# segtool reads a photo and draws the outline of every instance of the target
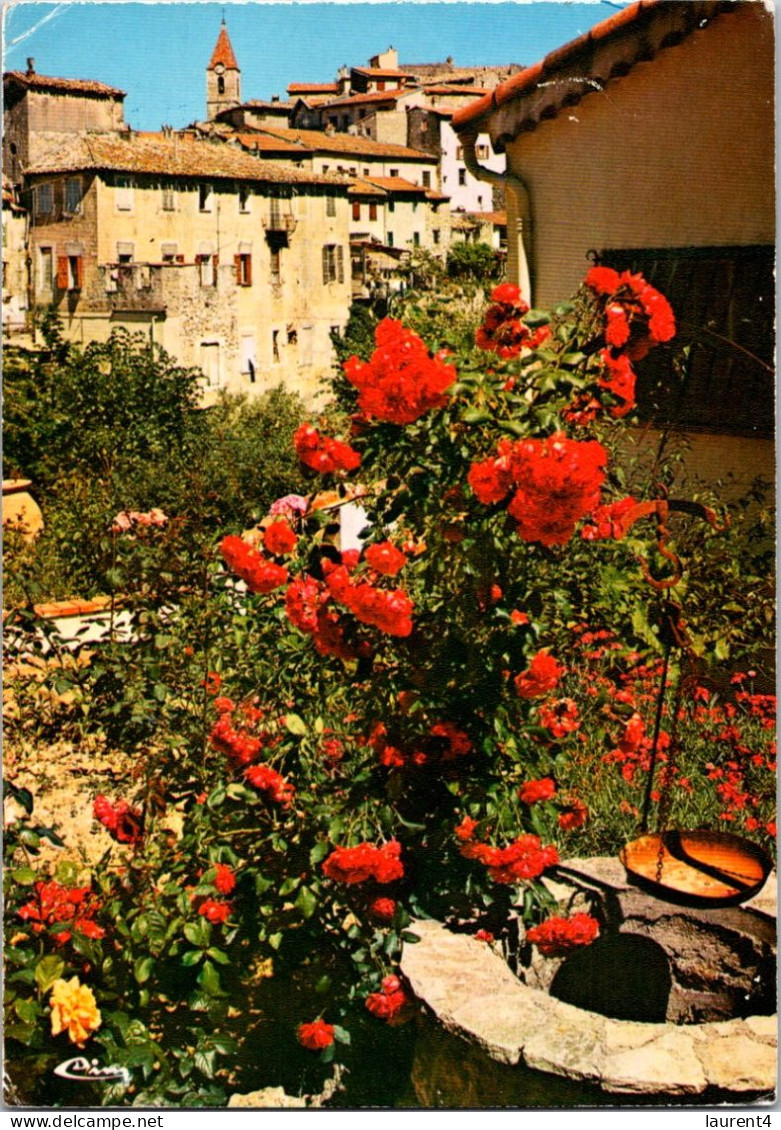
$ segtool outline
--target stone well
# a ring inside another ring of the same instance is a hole
[[[592,1096],[676,1099],[681,1102],[768,1101],[776,1088],[777,1020],[775,1014],[776,922],[776,879],[773,873],[760,894],[740,908],[693,910],[658,900],[631,887],[617,859],[572,860],[557,871],[549,887],[565,913],[589,909],[604,923],[602,939],[565,961],[542,958],[520,938],[502,951],[434,920],[418,921],[411,928],[421,940],[404,948],[401,967],[412,988],[444,1028],[487,1054],[495,1063],[514,1066],[517,1072],[546,1073],[555,1080],[581,1084]],[[482,1105],[466,1096],[451,1097],[452,1105]],[[440,1093],[438,1105],[448,1105],[448,1095]]]

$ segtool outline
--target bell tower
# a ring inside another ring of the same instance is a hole
[[[241,104],[241,73],[232,48],[224,18],[214,50],[206,69],[207,103],[207,120],[212,121],[220,111]]]

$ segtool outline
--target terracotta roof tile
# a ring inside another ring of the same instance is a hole
[[[507,222],[507,215],[505,211],[497,211],[493,212],[478,212],[466,213],[467,218],[474,220],[480,223],[490,223],[496,226],[506,226]]]
[[[379,91],[363,94],[351,95],[336,99],[325,104],[323,108],[337,108],[343,105],[354,105],[371,102],[394,101],[407,96],[414,92],[409,89],[396,89],[387,91]]]
[[[267,136],[290,142],[294,142],[314,152],[341,153],[345,155],[384,157],[412,160],[436,164],[437,158],[427,153],[404,146],[376,141],[372,139],[345,133],[333,133],[329,134],[319,130],[301,129],[269,126],[262,128],[262,132]]]
[[[238,133],[227,137],[226,141],[236,140],[246,149],[256,152],[296,154],[301,158],[309,157],[310,153],[306,148],[291,141],[272,137],[258,132]]]
[[[301,94],[306,93],[339,93],[339,83],[290,83],[287,87],[287,91],[292,94],[293,93]]]
[[[4,82],[11,81],[18,83],[32,90],[51,90],[63,93],[89,94],[101,97],[124,98],[126,92],[98,81],[90,80],[74,79],[45,76],[35,73],[30,74],[18,71],[9,71],[4,74]]]
[[[368,196],[384,198],[388,195],[387,191],[365,178],[354,178],[348,192],[348,196]]]
[[[510,102],[518,102],[538,92],[544,79],[574,71],[582,64],[596,81],[594,85],[583,85],[575,92],[565,90],[564,83],[560,83],[559,100],[530,107],[530,117],[518,128],[533,128],[542,117],[555,117],[561,108],[599,89],[607,79],[621,76],[648,54],[649,45],[644,42],[646,30],[658,19],[671,18],[679,22],[677,36],[661,39],[656,49],[666,46],[697,29],[701,24],[731,6],[718,0],[688,0],[687,4],[676,0],[636,0],[632,4],[610,16],[585,33],[548,53],[543,59],[514,75],[475,102],[458,110],[453,117],[453,126],[459,132],[474,132],[485,127],[482,120]],[[634,38],[627,38],[627,48],[618,68],[614,66],[609,74],[603,76],[596,74],[594,52],[606,42],[623,35],[628,37],[634,31]]]
[[[225,24],[223,23],[214,49],[206,70],[213,70],[218,64],[222,64],[226,69],[239,69]]]
[[[187,141],[177,138],[146,139],[126,138],[109,134],[88,134],[84,135],[58,135],[50,139],[40,139],[37,145],[36,158],[25,171],[30,176],[81,170],[101,170],[197,179],[229,179],[271,183],[347,185],[348,179],[335,174],[320,174],[288,164],[263,161],[223,142]]]
[[[428,190],[401,177],[386,177],[373,176],[364,178],[369,183],[392,193],[412,193],[425,196],[427,195]]]

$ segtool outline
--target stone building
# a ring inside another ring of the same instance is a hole
[[[479,136],[489,134],[494,151],[507,155],[506,187],[509,277],[523,286],[534,305],[549,306],[570,296],[592,262],[643,272],[671,300],[678,319],[677,344],[690,346],[688,373],[682,384],[658,349],[641,365],[637,399],[647,417],[687,431],[693,448],[688,463],[709,480],[731,473],[745,485],[758,471],[773,479],[775,254],[774,17],[761,2],[639,0],[553,52],[453,118],[472,172],[494,184],[497,179],[474,152]],[[654,403],[643,401],[653,388]]]
[[[228,34],[224,18],[219,35],[206,70],[207,116],[208,120],[212,120],[220,113],[241,104],[241,73]]]
[[[201,366],[207,391],[224,387],[253,393],[282,382],[308,396],[333,362],[330,333],[346,324],[350,303],[348,178],[265,162],[222,143],[165,136],[80,134],[49,139],[25,173],[31,219],[29,246],[34,300],[39,309],[54,304],[67,337],[82,342],[105,339],[116,325],[143,332],[186,365]]]

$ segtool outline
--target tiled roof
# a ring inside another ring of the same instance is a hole
[[[50,90],[62,93],[87,94],[101,97],[124,98],[126,93],[119,89],[97,81],[91,80],[61,78],[17,71],[9,71],[4,74],[4,83],[9,80],[14,81],[32,90]]]
[[[248,109],[252,110],[257,109],[267,109],[283,111],[287,113],[293,108],[294,104],[292,101],[285,101],[275,100],[267,101],[254,99],[246,101],[232,109]]]
[[[474,212],[465,214],[467,217],[480,223],[490,223],[496,226],[506,226],[507,222],[507,215],[505,211],[497,211],[495,212]]]
[[[336,99],[325,104],[322,108],[337,108],[341,106],[354,105],[371,102],[394,101],[400,98],[409,96],[413,91],[409,89],[393,89],[395,90],[373,92],[363,94],[351,95]]]
[[[226,136],[225,140],[229,142],[234,140],[239,142],[244,148],[255,152],[268,153],[281,153],[296,155],[300,158],[305,158],[311,156],[310,152],[304,147],[293,142],[268,136],[258,131],[250,133],[238,133]]]
[[[426,198],[433,202],[443,202],[452,199],[448,195],[429,189],[426,192]]]
[[[414,78],[415,76],[407,72],[396,69],[387,69],[367,67],[352,67],[351,71],[369,78],[381,80],[387,78]]]
[[[228,34],[225,24],[223,23],[214,49],[206,70],[211,70],[215,68],[217,64],[221,64],[227,69],[239,69]]]
[[[335,174],[320,174],[288,164],[265,162],[229,145],[204,141],[185,141],[179,138],[149,139],[127,139],[111,134],[73,134],[38,140],[36,147],[36,158],[26,170],[27,175],[50,174],[81,170],[104,170],[195,179],[229,179],[275,183],[348,185],[348,179]]]
[[[615,13],[575,39],[552,51],[540,61],[508,79],[476,102],[458,110],[453,119],[453,126],[459,132],[472,134],[490,130],[494,147],[501,151],[509,140],[525,130],[534,129],[540,122],[554,117],[563,109],[574,105],[594,91],[601,91],[609,80],[624,77],[639,61],[647,61],[663,48],[674,45],[722,11],[735,7],[719,0],[637,0],[629,6]],[[513,113],[512,129],[507,128],[508,122],[497,125],[493,119],[497,112],[511,104]]]
[[[316,93],[339,93],[339,83],[290,83],[287,87],[287,91],[291,94]]]
[[[388,195],[387,191],[365,178],[353,178],[351,186],[348,192],[348,196],[368,196],[384,198]]]
[[[262,132],[267,136],[290,142],[295,142],[313,151],[340,153],[346,155],[384,157],[421,161],[436,164],[437,158],[427,153],[404,146],[376,141],[372,139],[345,133],[326,133],[320,130],[296,129],[272,126],[262,127]]]
[[[401,177],[385,177],[374,176],[364,178],[367,182],[373,185],[392,193],[427,195],[428,190]]]

